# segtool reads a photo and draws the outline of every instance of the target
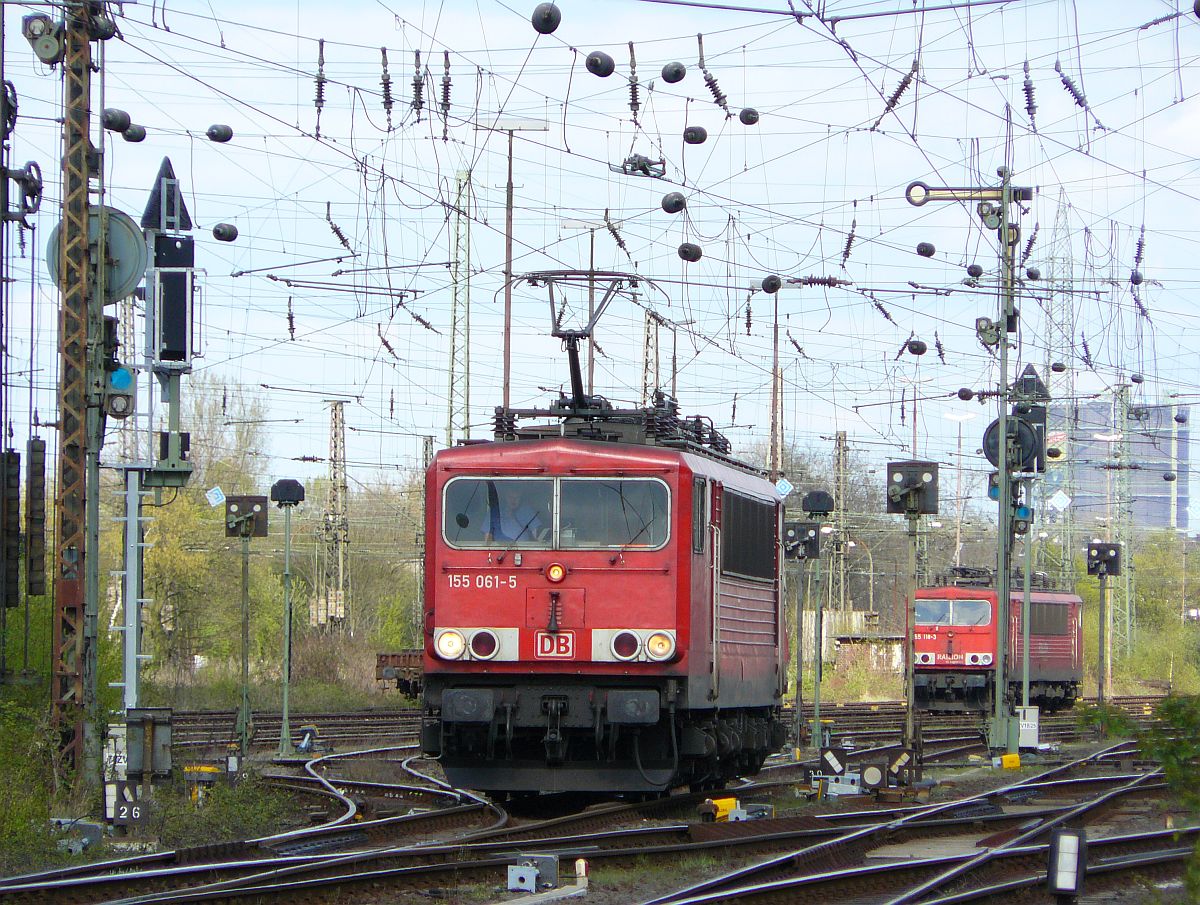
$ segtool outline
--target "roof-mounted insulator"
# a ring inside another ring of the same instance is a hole
[[[1036,109],[1034,86],[1030,73],[1030,67],[1027,59],[1023,66],[1024,76],[1023,87],[1026,104],[1026,111],[1031,125],[1031,129],[1035,134],[1037,131],[1035,117]]]
[[[443,133],[442,137],[444,142],[448,140],[448,119],[451,106],[451,89],[450,56],[449,51],[444,51],[444,72],[441,83],[441,96],[440,111],[443,118]]]
[[[320,118],[325,102],[325,91],[326,79],[324,69],[325,60],[324,55],[324,39],[319,39],[318,50],[318,65],[315,83],[315,106],[316,112],[315,137],[320,138]]]
[[[382,104],[386,114],[388,132],[393,129],[392,113],[394,101],[391,88],[392,82],[388,66],[387,52],[386,47],[381,47],[382,67],[381,81],[382,93]]]
[[[424,81],[421,69],[421,58],[419,50],[414,50],[414,74],[412,82],[412,93],[411,106],[416,114],[417,122],[420,122],[421,114],[424,106],[423,95]]]

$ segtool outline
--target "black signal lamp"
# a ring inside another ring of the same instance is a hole
[[[934,462],[910,460],[889,463],[887,467],[887,490],[886,513],[910,515],[938,514],[938,464]]]
[[[1087,549],[1087,575],[1116,577],[1121,574],[1121,550],[1119,544],[1100,542],[1090,542]]]
[[[305,500],[305,490],[303,485],[295,479],[280,479],[273,484],[270,495],[271,501],[276,503],[280,506],[295,505]]]

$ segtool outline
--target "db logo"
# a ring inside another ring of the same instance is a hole
[[[565,632],[553,633],[538,631],[535,636],[535,658],[556,658],[569,659],[574,657],[575,637],[575,632]]]

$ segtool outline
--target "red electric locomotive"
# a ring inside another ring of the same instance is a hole
[[[917,590],[914,671],[917,707],[937,711],[984,711],[994,707],[997,661],[997,596],[989,570],[961,570],[965,572],[945,583]],[[1079,695],[1083,673],[1082,602],[1077,594],[1038,587],[1030,591],[1030,702],[1050,711],[1071,706]],[[1008,693],[1015,701],[1021,698],[1023,650],[1021,622],[1023,593],[1018,584],[1012,592],[1010,607]]]
[[[621,410],[582,392],[574,336],[568,336],[573,392],[545,410],[497,409],[496,439],[439,451],[426,473],[427,531],[423,751],[437,757],[453,784],[492,792],[581,791],[656,793],[681,784],[715,787],[730,777],[758,771],[766,756],[786,742],[781,707],[785,683],[786,645],[781,609],[780,495],[761,473],[730,458],[728,441],[701,418],[680,418],[674,400],[659,394],[650,408]],[[538,426],[516,426],[519,416],[551,420]]]

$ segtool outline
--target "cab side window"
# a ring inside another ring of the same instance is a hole
[[[693,484],[692,529],[692,548],[694,553],[704,553],[705,537],[707,533],[708,516],[707,481],[703,478],[695,478]]]

